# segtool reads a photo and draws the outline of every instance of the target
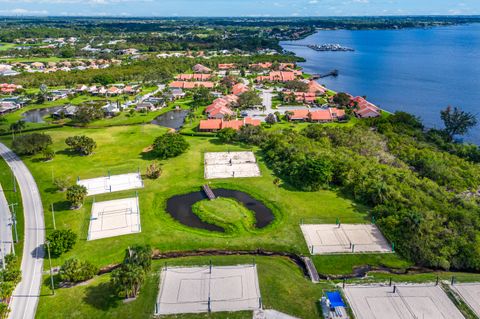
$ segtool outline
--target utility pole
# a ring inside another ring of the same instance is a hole
[[[49,261],[50,269],[50,273],[51,285],[52,293],[54,296],[55,292],[54,287],[54,283],[52,269],[51,259],[50,252],[50,242],[47,240],[45,243],[47,247]]]
[[[19,239],[18,241],[17,223],[15,208],[16,205],[18,205],[18,203],[13,203],[15,204],[10,204],[12,213],[12,223],[14,228],[15,238],[15,243],[18,243]]]
[[[52,202],[51,207],[52,212],[53,226],[54,230],[56,230],[56,226],[55,217],[54,206]]]

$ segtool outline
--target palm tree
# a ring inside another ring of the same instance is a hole
[[[139,293],[140,287],[143,282],[145,273],[141,266],[130,263],[124,264],[119,268],[113,271],[111,277],[111,283],[116,290],[126,298],[133,298]]]
[[[130,247],[126,250],[126,254],[124,260],[124,264],[134,264],[142,267],[143,270],[147,271],[151,269],[152,250],[149,245],[141,246],[143,245],[137,245]]]

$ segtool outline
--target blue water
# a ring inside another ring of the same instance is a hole
[[[281,42],[284,49],[294,52],[299,56],[303,57],[308,61],[300,64],[307,73],[325,73],[337,68],[341,73],[338,77],[322,78],[319,82],[334,90],[348,92],[354,95],[364,95],[375,104],[389,111],[403,110],[419,116],[427,126],[441,128],[442,124],[439,115],[440,110],[449,105],[458,106],[477,115],[480,122],[480,24],[421,29],[350,31],[346,30],[321,31],[307,38],[293,42]],[[356,52],[318,52],[305,47],[287,45],[288,43],[303,44],[314,44],[335,43],[354,48]],[[475,127],[464,140],[480,144],[480,127]]]

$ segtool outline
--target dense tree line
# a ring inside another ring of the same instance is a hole
[[[267,163],[279,177],[292,186],[305,191],[312,191],[328,188],[335,188],[358,201],[371,207],[371,212],[385,235],[402,255],[420,265],[443,269],[480,270],[480,199],[475,195],[480,187],[480,166],[469,159],[447,151],[431,141],[428,132],[423,131],[423,125],[414,117],[404,113],[398,113],[392,116],[363,122],[352,127],[312,125],[300,132],[292,130],[265,131],[257,127],[245,126],[236,135],[221,133],[223,140],[235,140],[260,145]]]

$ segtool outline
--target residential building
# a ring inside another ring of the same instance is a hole
[[[272,71],[266,76],[258,76],[256,79],[257,82],[263,82],[267,81],[272,82],[285,82],[294,81],[301,73],[300,71],[296,72],[290,71]]]
[[[211,69],[207,67],[202,65],[203,64],[197,64],[191,69],[196,73],[211,73],[212,71]]]
[[[216,85],[212,82],[208,81],[197,81],[193,82],[187,81],[174,81],[170,83],[169,87],[171,88],[188,89],[192,89],[200,87],[211,88],[212,88]]]
[[[237,96],[242,94],[248,91],[249,90],[248,86],[247,86],[243,83],[236,83],[232,88],[232,94],[237,95]]]
[[[199,131],[206,132],[215,132],[225,128],[231,128],[235,130],[240,130],[241,127],[248,125],[259,126],[261,123],[261,121],[257,119],[248,118],[231,120],[216,119],[200,120]]]
[[[290,111],[290,114],[287,115],[290,121],[302,121],[317,122],[322,123],[331,122],[343,119],[346,115],[344,110],[339,109],[335,108],[328,108],[326,109],[299,109]]]
[[[357,96],[351,100],[351,106],[354,107],[354,112],[357,117],[362,118],[367,118],[378,117],[382,114],[379,108],[362,97]]]
[[[182,81],[208,81],[211,77],[211,75],[209,74],[195,73],[193,74],[180,74],[176,76],[176,79]]]

